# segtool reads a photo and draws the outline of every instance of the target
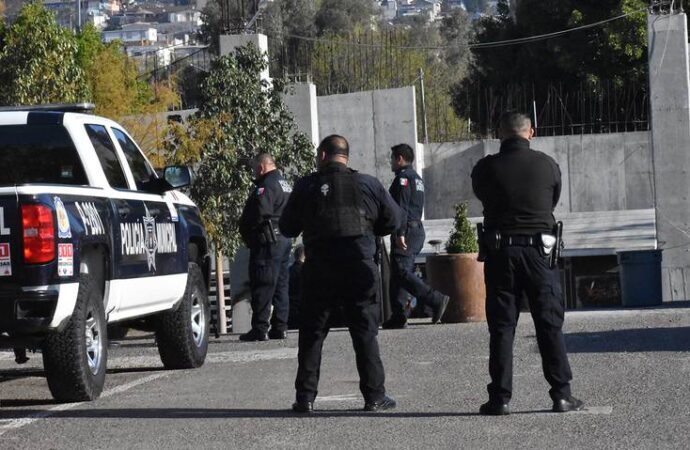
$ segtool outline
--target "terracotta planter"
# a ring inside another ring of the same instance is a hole
[[[429,285],[435,289],[450,296],[450,301],[442,321],[448,323],[471,322],[486,321],[485,308],[486,291],[485,287],[483,263],[476,261],[477,253],[470,254],[440,254],[426,257],[426,274]]]

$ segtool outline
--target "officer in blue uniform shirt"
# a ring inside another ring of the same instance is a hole
[[[288,284],[289,276],[289,260],[291,241],[282,234],[278,226],[278,220],[286,204],[292,188],[278,170],[271,155],[264,153],[253,159],[253,167],[256,178],[254,182],[256,187],[249,196],[240,219],[239,231],[246,245],[250,250],[249,274],[251,293],[252,319],[252,330],[239,336],[241,341],[264,341],[269,339],[285,339],[287,335],[287,327],[289,308]],[[271,305],[274,311],[271,317]]]
[[[391,168],[396,174],[389,191],[402,210],[403,216],[401,226],[391,237],[391,265],[390,294],[392,315],[383,325],[384,329],[406,328],[407,319],[404,307],[409,293],[416,297],[420,305],[429,305],[432,309],[432,323],[439,323],[449,301],[448,296],[432,289],[414,273],[415,258],[422,250],[425,238],[425,232],[421,221],[424,204],[424,182],[412,166],[415,154],[408,144],[400,144],[391,148]]]
[[[400,210],[378,180],[348,168],[349,144],[342,136],[333,135],[325,138],[317,149],[318,171],[298,180],[279,222],[281,231],[287,236],[296,237],[302,232],[306,256],[303,271],[299,337],[298,370],[295,383],[296,401],[293,405],[294,412],[307,413],[312,411],[319,380],[322,346],[329,330],[329,319],[338,308],[342,306],[354,348],[365,412],[395,408],[396,402],[386,395],[384,384],[384,369],[380,356],[377,338],[380,315],[380,306],[377,293],[380,277],[374,258],[376,250],[376,236],[388,235],[399,227]]]

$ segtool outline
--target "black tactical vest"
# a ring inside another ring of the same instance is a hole
[[[349,169],[345,171],[338,171],[319,174],[315,206],[312,218],[305,227],[305,236],[322,239],[335,238],[356,237],[364,235],[371,230],[370,222],[366,216],[361,190],[356,178],[356,171]]]

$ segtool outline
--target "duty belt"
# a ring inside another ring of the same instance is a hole
[[[500,243],[500,247],[515,246],[536,246],[541,245],[540,235],[510,235],[508,236],[501,236]]]

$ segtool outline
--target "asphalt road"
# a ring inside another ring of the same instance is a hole
[[[387,378],[387,389],[400,403],[395,411],[364,414],[348,331],[333,329],[325,344],[317,412],[309,417],[297,416],[288,410],[294,397],[293,382],[296,369],[297,335],[291,332],[288,341],[241,344],[234,335],[212,341],[206,365],[201,369],[186,371],[164,371],[150,336],[129,337],[110,350],[109,371],[104,395],[94,403],[54,404],[42,374],[41,357],[36,353],[25,366],[15,366],[12,353],[0,352],[0,449],[140,448],[144,449],[211,448],[655,448],[687,448],[690,425],[690,303],[659,309],[567,313],[565,331],[574,375],[573,392],[589,406],[585,411],[565,414],[549,413],[548,386],[543,378],[531,319],[523,314],[516,338],[513,414],[506,417],[477,416],[478,407],[486,398],[488,338],[485,324],[428,325],[420,321],[406,330],[385,330],[379,336]]]

